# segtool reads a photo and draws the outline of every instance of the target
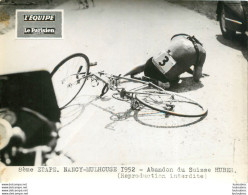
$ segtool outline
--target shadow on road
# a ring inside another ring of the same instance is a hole
[[[106,125],[105,128],[111,130],[116,130],[116,126],[118,122],[123,121],[127,121],[131,119],[133,119],[137,122],[142,125],[151,127],[156,128],[177,128],[190,126],[199,122],[203,120],[207,115],[207,114],[201,117],[181,117],[175,116],[158,111],[150,109],[150,108],[143,106],[139,109],[138,110],[128,109],[124,112],[119,112],[113,111],[113,107],[109,108],[105,108],[96,104],[92,103],[90,104],[92,105],[103,111],[111,114],[110,118],[111,122]]]
[[[79,118],[79,116],[83,113],[85,109],[85,105],[83,104],[73,104],[71,105],[70,105],[64,108],[61,112],[62,113],[61,116],[61,124],[60,128],[62,128],[69,125],[78,118]]]
[[[241,51],[245,59],[248,61],[248,46],[246,42],[247,42],[247,37],[242,36],[241,34],[237,34],[232,40],[223,39],[225,38],[221,35],[216,35],[216,39],[222,44],[228,47],[230,47],[237,50]]]
[[[184,77],[179,79],[183,82],[174,85],[170,87],[170,89],[168,90],[179,93],[190,91],[192,91],[202,88],[204,85],[199,81],[200,82],[195,82],[193,79],[193,77]],[[204,79],[203,77],[202,79]]]
[[[96,96],[79,96],[81,100],[86,99],[88,99],[80,102],[81,103],[77,103],[71,104],[67,106],[61,110],[61,120],[60,129],[65,127],[71,124],[72,123],[81,116],[84,112],[86,107],[92,103],[93,102],[98,100],[100,98]],[[90,98],[90,99],[87,98],[91,97]],[[85,103],[82,103],[83,102]]]

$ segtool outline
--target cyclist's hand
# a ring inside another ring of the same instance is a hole
[[[168,82],[162,83],[164,82],[158,81],[158,86],[164,89],[169,89],[170,87],[170,83]]]

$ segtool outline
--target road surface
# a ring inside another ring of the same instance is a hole
[[[63,115],[74,112],[72,117],[62,118],[62,124],[70,123],[61,129],[58,149],[62,149],[79,164],[109,165],[120,164],[160,164],[167,165],[178,164],[203,165],[246,166],[247,150],[247,50],[237,41],[228,41],[223,39],[217,22],[186,8],[160,0],[152,1],[145,0],[135,1],[110,1],[104,0],[95,2],[95,7],[79,10],[76,1],[70,1],[55,8],[64,10],[64,40],[16,40],[14,28],[0,37],[1,47],[0,61],[1,73],[6,73],[44,69],[51,71],[58,62],[70,54],[80,52],[87,54],[91,61],[98,61],[98,66],[91,69],[94,71],[103,70],[109,73],[120,74],[125,73],[135,66],[144,63],[149,57],[166,48],[172,36],[178,33],[185,33],[196,36],[204,45],[207,52],[207,56],[203,71],[210,76],[202,78],[200,83],[194,83],[190,75],[186,74],[182,75],[182,84],[173,90],[198,100],[208,107],[208,115],[202,120],[190,125],[186,125],[198,119],[190,119],[171,117],[167,118],[134,116],[134,112],[129,112],[129,105],[124,102],[115,100],[108,96],[104,99],[98,99],[96,95],[100,93],[100,88],[91,88],[89,82],[75,101],[73,106],[63,111]],[[66,160],[56,160],[52,163],[66,164]],[[126,117],[122,117],[117,120],[115,116],[126,113]]]

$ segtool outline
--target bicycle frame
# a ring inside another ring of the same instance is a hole
[[[101,92],[100,97],[101,97],[107,93],[109,89],[116,92],[121,96],[115,99],[126,98],[127,100],[131,100],[131,107],[133,108],[133,104],[141,104],[155,110],[177,116],[190,117],[197,117],[205,115],[208,112],[200,104],[190,98],[184,96],[173,92],[167,91],[157,85],[157,81],[149,78],[144,79],[124,77],[120,75],[107,74],[103,71],[98,72],[94,73],[89,72],[90,67],[96,65],[96,63],[90,63],[89,58],[84,54],[80,53],[76,53],[69,56],[60,62],[54,69],[51,74],[54,79],[58,78],[58,82],[62,80],[62,83],[57,82],[59,91],[61,86],[64,87],[66,94],[68,94],[67,100],[63,93],[60,99],[61,104],[60,109],[63,109],[73,101],[81,90],[87,80],[91,80],[91,83],[94,87],[99,85],[99,82],[103,82],[104,86]],[[186,111],[184,114],[170,111],[173,109],[171,105],[172,101],[174,105],[181,103],[181,106],[177,107],[177,109],[181,107],[183,103],[190,103],[197,106],[202,110],[200,113],[186,114]],[[121,80],[129,82],[142,84],[139,90],[135,89],[127,90],[125,88],[120,86]],[[166,104],[155,105],[160,103],[151,98],[152,97],[160,98]],[[55,77],[57,71],[59,74],[60,68],[62,73],[66,73],[64,77]],[[147,89],[152,87],[153,91],[147,90]],[[68,83],[64,84],[64,83],[68,78]],[[75,84],[78,87],[72,88]],[[179,99],[184,99],[184,101],[180,101]],[[70,74],[68,74],[68,70],[70,70]],[[134,109],[138,108],[136,105]],[[69,67],[64,69],[65,66]],[[167,108],[167,104],[169,105]]]
[[[137,100],[136,95],[138,93],[142,93],[140,92],[130,91],[126,91],[125,89],[121,87],[119,89],[120,80],[123,80],[131,82],[143,84],[144,85],[139,88],[151,87],[151,86],[161,91],[165,91],[165,90],[151,82],[140,80],[142,79],[134,78],[130,78],[119,76],[114,75],[112,74],[108,74],[103,71],[101,71],[96,74],[92,73],[90,73],[85,77],[81,78],[76,81],[78,84],[80,80],[83,79],[91,79],[91,83],[96,82],[96,85],[91,84],[94,87],[99,85],[99,81],[100,81],[105,84],[100,95],[100,97],[104,96],[108,91],[109,89],[113,91],[117,91],[120,95],[122,98],[126,98],[130,100],[136,104],[137,103],[136,100]],[[102,76],[104,76],[108,79],[107,80],[103,79]],[[78,73],[81,74],[83,73]]]

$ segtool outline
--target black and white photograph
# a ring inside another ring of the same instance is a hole
[[[105,167],[118,166],[147,166],[151,168],[139,174],[144,176],[149,170],[167,172],[165,177],[175,178],[196,177],[198,173],[206,179],[207,169],[211,169],[211,174],[221,178],[243,183],[247,183],[247,115],[248,1],[199,1],[139,0],[0,0],[0,159],[2,167],[22,166],[24,170],[26,166],[36,167],[83,166]],[[189,167],[189,175],[175,174],[178,166]],[[224,175],[218,176],[219,172]]]

